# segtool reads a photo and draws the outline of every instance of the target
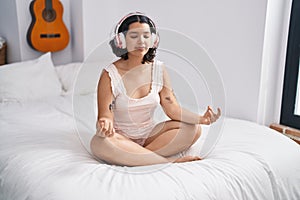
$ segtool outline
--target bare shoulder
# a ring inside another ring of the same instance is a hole
[[[168,71],[166,66],[163,62],[160,66],[161,66],[161,69],[163,73],[163,77],[166,78],[168,75]]]
[[[166,65],[163,63],[161,63],[161,67],[163,71],[166,71]]]
[[[102,82],[100,83],[105,82],[109,81],[110,83],[110,79],[109,72],[106,70],[104,68],[100,76],[100,81],[98,82]]]
[[[164,86],[169,88],[170,86],[171,88],[171,82],[167,69],[165,64],[163,62],[161,66],[162,67],[163,77]]]
[[[108,72],[104,68],[103,70],[99,80],[98,85],[97,91],[98,95],[98,102],[100,98],[101,100],[101,102],[104,103],[111,102],[112,90],[111,79]]]
[[[120,68],[120,66],[124,65],[124,60],[123,59],[119,59],[117,60],[112,63],[116,68]]]
[[[105,90],[110,90],[111,86],[111,79],[109,75],[109,72],[105,69],[104,68],[100,76],[100,78],[98,84],[98,90],[101,89],[102,91]]]

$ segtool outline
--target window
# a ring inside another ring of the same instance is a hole
[[[281,113],[280,122],[281,124],[300,129],[300,80],[299,68],[300,68],[299,62],[300,54],[300,0],[294,0],[292,6],[289,31],[286,60],[284,79],[283,93],[282,100]]]

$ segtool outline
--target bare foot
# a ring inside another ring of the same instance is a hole
[[[201,160],[201,158],[197,156],[186,156],[179,158],[172,162],[176,163],[187,162]]]

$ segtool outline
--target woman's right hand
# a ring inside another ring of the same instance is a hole
[[[113,121],[111,119],[107,118],[103,118],[105,117],[101,118],[97,121],[96,128],[96,136],[103,137],[110,137],[114,135],[115,131],[115,129],[113,127]]]

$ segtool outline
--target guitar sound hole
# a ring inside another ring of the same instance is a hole
[[[51,10],[44,9],[42,13],[43,17],[45,21],[50,22],[54,21],[56,17],[56,13],[55,10],[51,9]]]

